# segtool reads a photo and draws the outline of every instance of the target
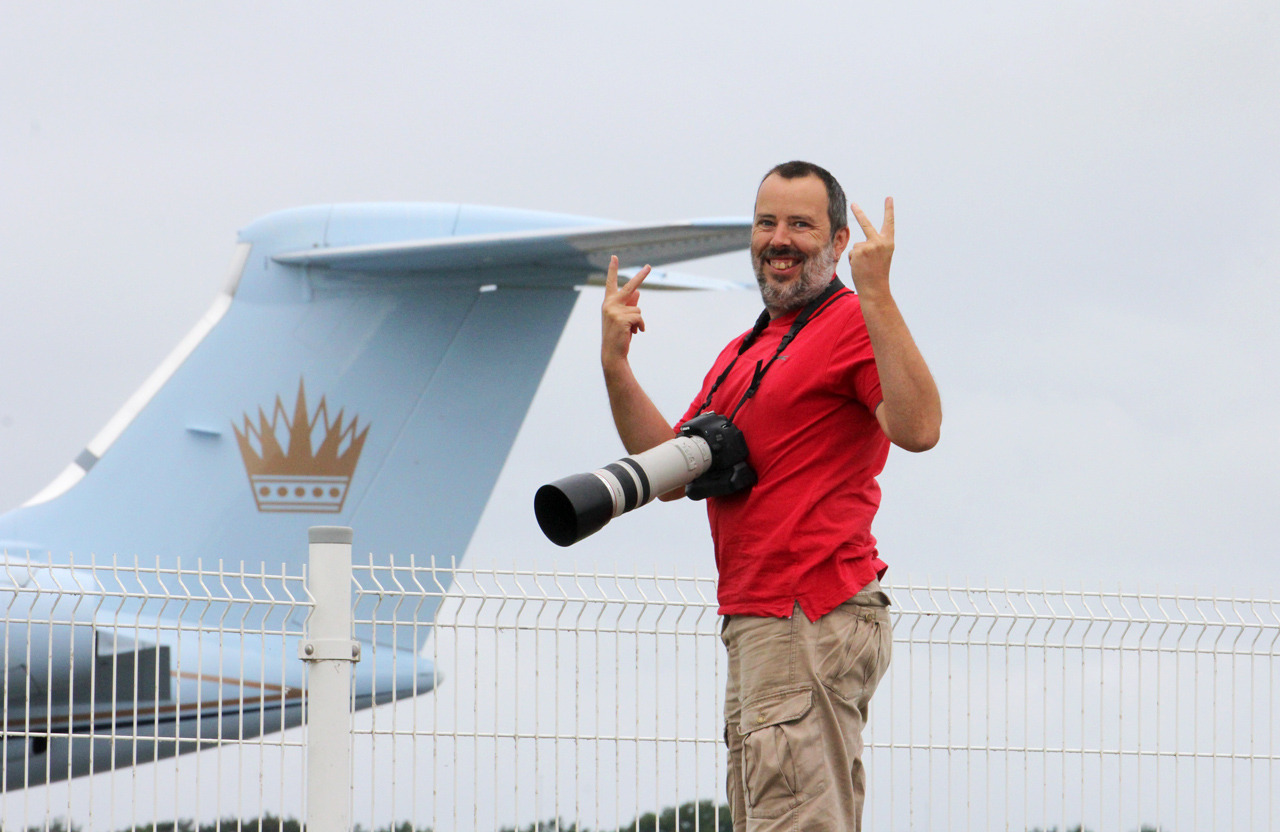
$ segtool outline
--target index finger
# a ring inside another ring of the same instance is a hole
[[[646,264],[623,286],[621,292],[628,295],[638,290],[652,270],[650,265]]]
[[[869,240],[878,235],[877,231],[860,207],[856,203],[850,202],[850,208],[854,215],[865,236]]]
[[[891,241],[893,238],[895,227],[893,198],[891,196],[885,198],[884,222],[881,233]]]

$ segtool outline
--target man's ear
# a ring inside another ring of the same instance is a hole
[[[835,233],[833,241],[835,253],[837,260],[841,257],[849,243],[851,236],[850,228],[847,225]]]

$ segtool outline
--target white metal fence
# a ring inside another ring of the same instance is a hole
[[[892,587],[895,639],[892,669],[874,700],[868,734],[868,828],[883,829],[1180,829],[1274,829],[1280,783],[1280,601],[1125,591],[901,586]],[[401,823],[440,830],[660,828],[643,814],[695,801],[724,799],[720,704],[724,663],[711,579],[667,576],[574,574],[377,561],[357,565],[353,573],[354,631],[364,642],[353,691],[357,705],[386,702],[357,712],[349,746],[354,756],[350,786],[335,782],[327,794],[349,795],[352,822],[369,830]],[[160,820],[305,816],[305,728],[270,729],[295,722],[291,705],[308,686],[297,649],[306,639],[299,614],[312,606],[299,577],[220,569],[184,571],[97,565],[75,571],[75,583],[26,566],[0,586],[6,653],[5,775],[37,767],[60,740],[84,739],[84,723],[55,717],[56,685],[42,692],[14,659],[60,650],[59,628],[114,634],[114,650],[92,653],[98,669],[131,652],[129,685],[95,668],[89,699],[100,704],[107,679],[115,712],[126,698],[134,707],[123,734],[109,735],[100,718],[87,733],[145,759],[180,747],[155,740],[163,713],[189,714],[203,727],[178,734],[206,751],[3,794],[6,831],[66,819],[89,830],[113,830]],[[169,699],[148,709],[137,693],[163,694],[164,661],[141,660],[168,647]],[[254,714],[245,739],[210,714],[238,709]],[[409,672],[396,646],[416,645],[433,667]],[[251,658],[247,666],[212,671],[233,654]]]
[[[0,823],[6,831],[63,822],[87,829],[119,829],[137,822],[181,818],[251,817],[267,805],[298,815],[302,795],[292,771],[300,768],[304,747],[301,732],[279,729],[301,723],[307,675],[292,649],[303,634],[311,604],[303,576],[215,564],[148,565],[116,558],[68,562],[57,567],[6,554],[0,566],[0,656],[3,660],[4,754],[0,767]]]

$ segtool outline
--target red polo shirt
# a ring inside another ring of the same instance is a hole
[[[809,620],[815,620],[845,601],[888,568],[879,558],[870,528],[881,498],[877,479],[887,457],[889,443],[873,414],[882,397],[870,341],[856,294],[843,288],[816,312],[766,374],[757,392],[733,418],[746,437],[750,463],[760,480],[749,492],[706,500],[717,562],[719,613],[789,617],[797,600]],[[750,383],[757,361],[768,363],[798,313],[791,313],[772,320],[756,342],[739,358],[707,409],[726,416],[732,413]],[[746,332],[722,351],[680,424],[696,415],[714,382],[735,357]]]

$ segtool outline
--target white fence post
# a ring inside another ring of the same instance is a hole
[[[306,754],[307,764],[306,821],[308,832],[346,832],[350,831],[351,759],[351,665],[360,658],[359,643],[352,639],[351,586],[352,579],[351,556],[353,530],[349,527],[317,526],[309,528],[309,555],[308,586],[315,606],[308,620],[307,637],[299,643],[299,657],[308,663]]]

